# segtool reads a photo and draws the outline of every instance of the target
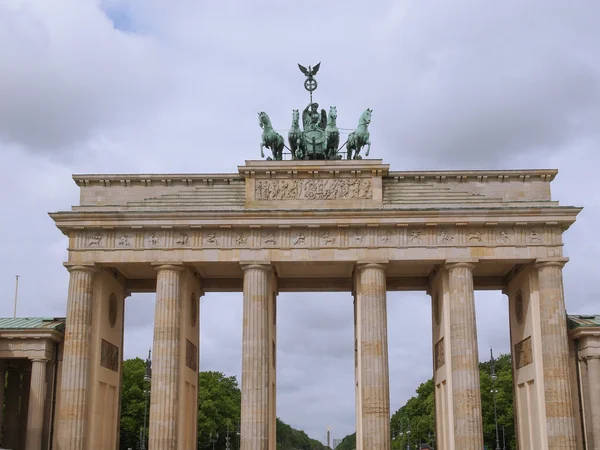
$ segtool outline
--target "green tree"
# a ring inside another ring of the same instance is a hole
[[[241,413],[241,392],[236,378],[219,372],[209,371],[199,373],[198,406],[198,449],[212,450],[213,444],[209,437],[220,434],[214,446],[215,450],[225,450],[227,431],[229,432],[231,450],[239,450],[239,428]],[[144,381],[145,369],[145,362],[139,358],[123,361],[123,372],[122,397],[120,429],[120,449],[125,450],[129,448],[138,449],[139,445],[140,432],[143,426],[146,397],[145,391],[150,386]],[[277,450],[323,450],[327,448],[319,442],[308,437],[305,432],[293,428],[277,418]]]
[[[484,442],[487,448],[496,449],[496,430],[494,412],[493,390],[497,390],[496,401],[500,444],[503,449],[503,427],[506,440],[506,449],[516,449],[515,439],[513,405],[512,374],[511,354],[502,354],[495,362],[495,370],[497,377],[495,385],[491,377],[491,361],[480,363],[480,378]],[[433,378],[418,386],[416,391],[417,395],[412,397],[392,415],[390,423],[392,438],[392,449],[405,450],[410,439],[411,447],[420,443],[428,443],[435,447],[435,399]],[[353,434],[345,437],[336,450],[353,450],[356,445],[356,436]]]
[[[225,449],[226,436],[229,429],[231,449],[239,449],[239,439],[237,433],[239,426],[241,414],[241,393],[235,376],[228,377],[220,372],[208,371],[199,373],[198,406],[198,435],[199,449],[212,450],[211,433],[213,437],[218,433],[219,437],[215,445],[215,449]]]
[[[146,405],[145,389],[147,390],[144,379],[145,371],[145,362],[138,358],[123,361],[123,376],[121,406],[120,443],[120,448],[124,450],[130,448],[135,449],[139,448],[139,444],[140,432],[143,426],[144,412]]]

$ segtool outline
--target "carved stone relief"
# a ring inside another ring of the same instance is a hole
[[[523,296],[521,291],[518,291],[515,298],[515,315],[516,319],[519,324],[522,324],[524,315],[524,303]]]
[[[437,370],[443,366],[445,365],[445,357],[444,338],[441,338],[435,345],[435,370]]]
[[[442,307],[441,303],[440,292],[436,292],[433,299],[433,307],[435,323],[438,325],[440,324],[441,316],[441,307]]]
[[[106,340],[102,339],[101,344],[101,358],[100,362],[101,366],[118,373],[119,367],[119,348]]]
[[[97,232],[93,232],[88,235],[87,243],[87,247],[97,248],[104,247],[105,238],[103,233]]]
[[[178,234],[177,232],[175,239],[175,243],[180,246],[185,246],[189,245],[189,237],[188,233],[184,232],[179,232]]]
[[[329,200],[352,199],[373,199],[372,179],[366,178],[340,178],[338,179],[307,179],[285,180],[256,180],[255,195],[255,200]]]
[[[528,337],[523,340],[515,345],[515,352],[516,368],[519,369],[528,365],[532,363],[533,361],[531,338],[532,337]]]
[[[116,322],[118,314],[118,302],[116,297],[115,294],[111,294],[109,298],[108,318],[110,327],[113,328],[116,324]]]
[[[145,241],[145,245],[148,247],[160,247],[162,243],[162,237],[159,233],[154,231],[151,231],[146,234]]]
[[[197,323],[198,317],[198,300],[195,293],[192,293],[190,300],[190,309],[191,313],[190,322],[192,327],[195,327]]]
[[[130,247],[132,246],[132,242],[131,237],[127,234],[121,234],[116,238],[117,247]]]
[[[190,341],[186,339],[186,367],[194,371],[198,371],[198,351],[196,346]]]
[[[159,230],[129,231],[116,231],[109,236],[101,232],[88,232],[84,238],[76,242],[76,248],[91,250],[109,248],[124,250],[144,248],[160,249],[165,248],[180,248],[184,247],[229,249],[234,248],[325,248],[334,246],[340,248],[373,247],[410,247],[425,246],[429,248],[454,246],[454,247],[510,245],[525,246],[546,246],[550,250],[552,244],[560,240],[560,233],[556,238],[544,228],[540,229],[516,229],[511,228],[491,229],[456,227],[445,227],[440,229],[435,226],[411,227],[394,224],[390,226],[311,226],[304,228],[290,228],[286,225],[275,228],[263,228],[233,229],[226,226],[204,229],[200,232],[184,230],[170,231]]]

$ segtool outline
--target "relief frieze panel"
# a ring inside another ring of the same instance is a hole
[[[73,249],[84,250],[188,249],[208,249],[231,250],[235,249],[326,248],[419,248],[470,247],[503,247],[546,246],[550,248],[561,245],[561,233],[552,228],[506,227],[494,227],[440,226],[429,224],[422,226],[411,226],[403,224],[387,225],[374,225],[361,226],[344,225],[332,226],[311,225],[304,227],[287,226],[269,227],[254,226],[244,227],[223,226],[216,228],[161,230],[143,229],[116,230],[109,233],[102,231],[88,231],[80,238],[72,239]]]
[[[333,178],[331,179],[311,179],[257,180],[255,187],[255,200],[332,200],[355,199],[373,199],[373,190],[372,179],[368,178]]]

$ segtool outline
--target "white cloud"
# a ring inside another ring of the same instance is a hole
[[[600,251],[593,228],[600,219],[600,201],[592,183],[599,162],[600,80],[598,59],[600,5],[588,2],[475,2],[344,2],[343,6],[314,1],[293,6],[274,1],[248,2],[166,2],[155,0],[6,0],[0,4],[0,181],[0,200],[3,210],[0,233],[4,240],[0,257],[0,297],[13,300],[15,274],[21,275],[19,311],[24,315],[65,315],[68,274],[60,265],[65,258],[66,240],[47,216],[48,211],[65,210],[77,202],[78,191],[69,174],[87,172],[234,172],[242,160],[259,158],[260,133],[256,113],[267,110],[276,128],[286,129],[291,122],[291,109],[303,108],[308,100],[296,63],[311,64],[323,60],[315,99],[323,106],[337,105],[339,127],[352,128],[365,107],[373,108],[371,157],[381,157],[395,169],[557,167],[561,172],[553,184],[553,196],[563,204],[586,207],[576,224],[565,235],[565,252],[571,259],[564,272],[568,311],[587,314],[599,311],[591,281],[595,276],[593,256]],[[282,294],[279,303],[279,416],[318,438],[329,424],[338,438],[353,431],[352,304],[349,294],[309,296]],[[431,373],[430,303],[425,294],[389,293],[388,307],[392,409],[398,408]],[[201,366],[239,376],[241,369],[241,295],[208,294],[201,304]],[[505,299],[500,293],[476,293],[480,357],[487,358],[490,345],[507,352],[508,326],[496,317],[505,313]],[[127,300],[126,357],[145,357],[152,340],[153,296],[136,295]],[[0,302],[0,315],[12,315],[12,300]]]

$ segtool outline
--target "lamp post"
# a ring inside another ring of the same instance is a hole
[[[142,450],[146,450],[147,426],[147,420],[148,400],[150,395],[151,373],[151,348],[148,353],[148,357],[145,362],[146,369],[145,370],[144,378],[145,390],[144,388],[145,402],[144,413],[143,426],[140,435],[140,443],[139,448]]]
[[[219,433],[216,433],[213,438],[213,434],[211,432],[209,435],[209,442],[212,443],[212,449],[214,450],[215,448],[215,444],[217,441],[219,437]]]
[[[490,349],[491,361],[491,365],[490,372],[491,370],[492,387],[491,391],[493,395],[494,411],[495,424],[496,438],[496,450],[501,450],[499,440],[499,432],[497,414],[497,410],[496,395],[498,391],[496,388],[497,375],[495,369],[495,361],[493,355],[493,351],[491,347]]]

